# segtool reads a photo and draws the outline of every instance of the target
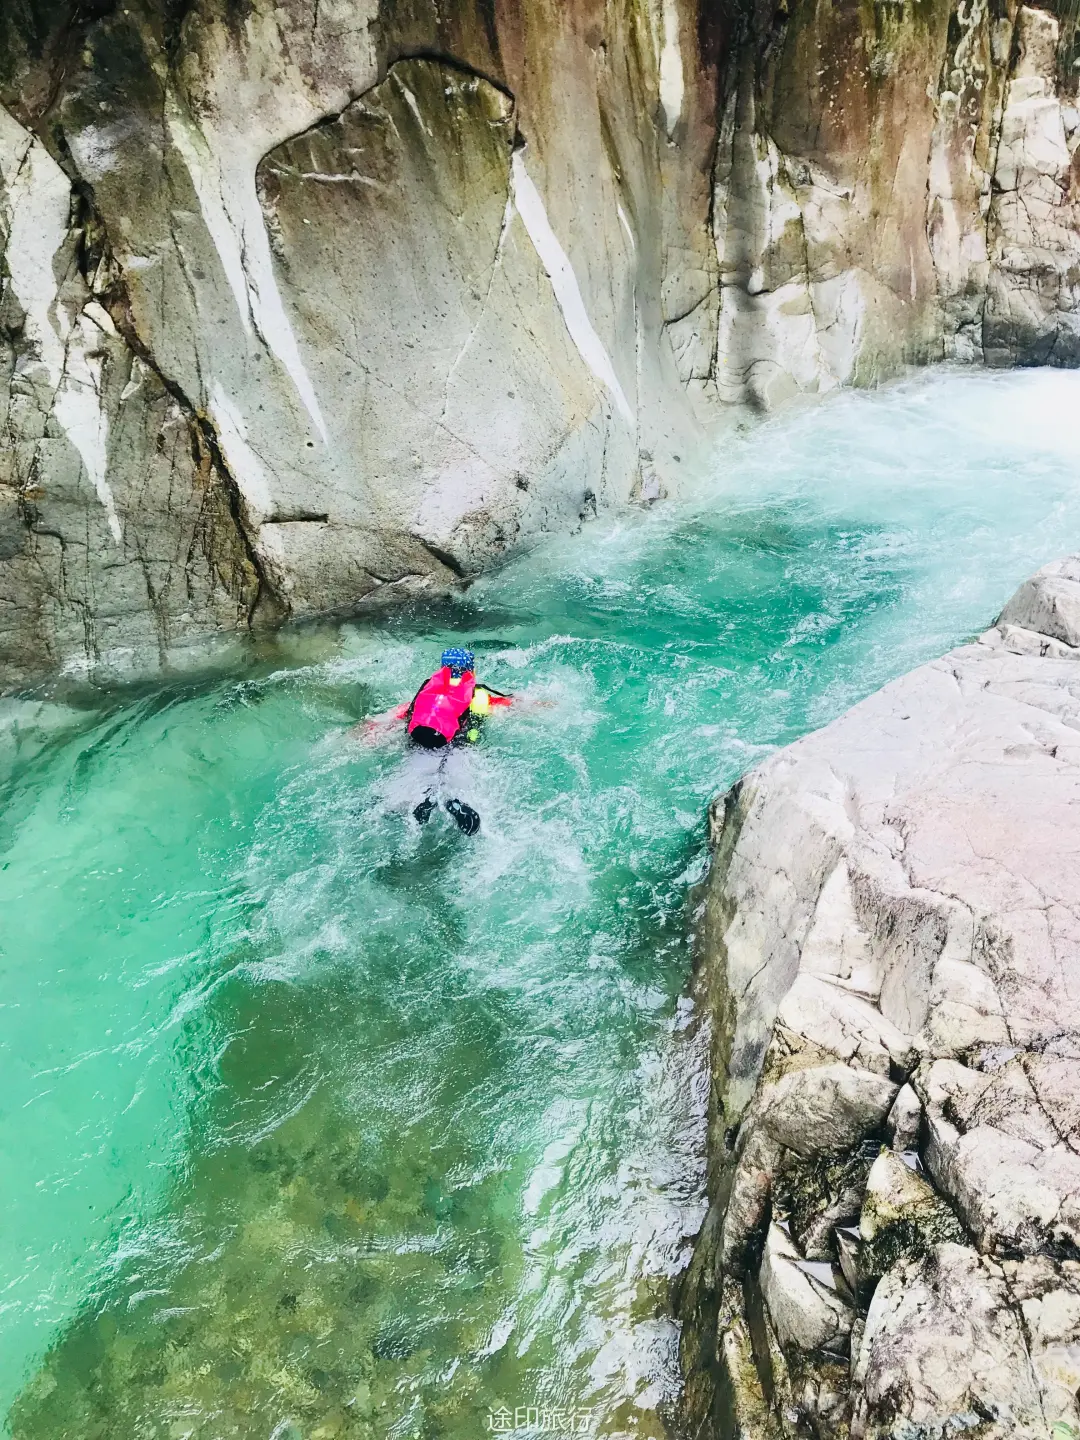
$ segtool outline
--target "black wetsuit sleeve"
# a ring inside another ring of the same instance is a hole
[[[423,684],[418,690],[410,702],[406,711],[405,718],[407,725],[411,720],[415,703],[424,688]],[[425,685],[428,683],[425,681]]]

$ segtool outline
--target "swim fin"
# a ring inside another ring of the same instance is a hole
[[[427,796],[415,807],[412,813],[414,817],[420,825],[425,824],[433,812],[435,808],[436,803],[431,796]]]
[[[480,817],[476,811],[466,804],[455,798],[447,801],[445,807],[463,833],[470,836],[476,834],[480,827]]]

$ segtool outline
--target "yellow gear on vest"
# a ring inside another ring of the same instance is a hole
[[[491,706],[490,699],[490,694],[485,690],[478,688],[475,691],[469,707],[471,713],[482,716],[487,715],[490,711]]]

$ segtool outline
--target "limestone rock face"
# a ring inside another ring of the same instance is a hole
[[[792,5],[782,23],[762,9],[747,31],[734,62],[737,71],[721,124],[716,172],[716,222],[721,284],[717,381],[722,397],[771,406],[796,392],[819,392],[895,369],[900,357],[926,361],[940,353],[943,333],[927,221],[927,163],[934,128],[938,79],[946,49],[950,7],[881,5],[872,7]]]
[[[992,364],[1077,363],[1077,191],[1072,159],[1080,139],[1080,117],[1061,87],[1060,22],[1045,10],[1007,5],[812,7],[795,4],[768,16],[760,10],[741,33],[719,132],[714,208],[721,295],[716,373],[719,396],[769,407],[797,392],[814,393],[894,372],[900,360],[980,359]]]
[[[1047,12],[1022,6],[1018,13],[1014,39],[1015,59],[1005,92],[987,233],[991,263],[983,336],[986,359],[992,364],[1035,363],[1075,364],[1080,355],[1080,261],[1076,247],[1079,198],[1073,160],[1080,138],[1080,114],[1058,96],[1055,75],[1060,39],[1058,22]]]
[[[769,408],[793,395],[875,380],[914,360],[1076,363],[1078,220],[1073,160],[1080,128],[1068,81],[1073,30],[1045,10],[962,0],[721,6],[702,0],[162,0],[21,0],[0,12],[0,690],[59,671],[100,677],[177,664],[191,649],[294,616],[347,611],[459,586],[513,547],[583,522],[601,506],[670,495],[727,401]]]
[[[1078,1424],[1075,1376],[1080,1343],[1080,1309],[1075,1298],[1080,1242],[1080,877],[1080,668],[1076,662],[1080,563],[1072,556],[1026,581],[985,636],[887,686],[831,725],[763,762],[713,808],[714,856],[703,913],[701,982],[714,1028],[713,1203],[684,1292],[687,1358],[716,1349],[714,1298],[722,1289],[731,1311],[741,1288],[749,1338],[742,1354],[745,1435],[1024,1435],[1050,1440],[1053,1424]],[[819,1287],[828,1273],[851,1314],[849,1365],[837,1395],[835,1334],[827,1334]],[[694,1422],[721,1424],[732,1357],[714,1368],[715,1388],[691,1387]]]
[[[1054,1420],[1074,1421],[1078,1415],[1074,1396],[1059,1398],[1048,1416],[1043,1394],[1053,1385],[1053,1365],[1041,1343],[1026,1339],[1022,1306],[1003,1269],[964,1245],[943,1244],[921,1262],[902,1262],[880,1282],[871,1304],[852,1378],[856,1399],[851,1434],[854,1440],[896,1436],[895,1416],[904,1416],[911,1434],[973,1433],[999,1439],[1044,1440]],[[1070,1275],[1053,1275],[1054,1294],[1070,1295]],[[1070,1330],[1078,1319],[1073,1301]]]
[[[701,389],[711,368],[715,254],[707,213],[718,61],[688,2],[611,7],[532,0],[525,7],[308,0],[78,5],[29,0],[0,16],[0,407],[0,689],[58,669],[100,676],[177,663],[192,645],[292,616],[338,611],[460,585],[493,558],[543,532],[577,526],[605,502],[657,497],[700,434]]]
[[[314,533],[321,541],[320,572],[334,567],[343,530],[368,532],[376,515],[387,533],[408,532],[457,572],[472,573],[526,530],[572,524],[581,514],[585,472],[605,494],[613,474],[631,474],[636,460],[633,411],[599,337],[582,335],[577,347],[526,224],[548,224],[522,152],[514,153],[516,114],[510,97],[481,78],[426,59],[395,63],[386,80],[337,116],[270,152],[259,168],[260,192],[278,267],[287,278],[298,344],[311,358],[312,387],[325,401],[331,452],[343,463],[335,484],[296,484],[281,509],[327,514]],[[311,527],[269,516],[281,569],[301,583],[313,562]],[[581,438],[591,421],[604,442],[596,471]],[[317,581],[331,595],[345,586],[330,574]],[[601,404],[590,359],[601,379]]]
[[[42,145],[0,110],[0,241],[6,241],[0,328],[0,682],[13,683],[62,664],[86,669],[96,655],[112,654],[118,670],[152,662],[172,648],[249,622],[264,601],[260,570],[233,515],[234,496],[223,472],[213,433],[122,337],[108,311],[95,297],[80,266],[79,239],[70,226],[71,182]]]

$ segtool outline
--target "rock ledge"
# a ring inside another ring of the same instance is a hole
[[[1080,1435],[1080,682],[1080,556],[1047,566],[1023,585],[987,634],[885,687],[831,725],[766,760],[712,806],[713,859],[703,911],[700,982],[714,1032],[710,1209],[682,1295],[688,1418],[695,1433],[750,1437],[803,1436],[928,1440],[957,1435],[1065,1440]]]

